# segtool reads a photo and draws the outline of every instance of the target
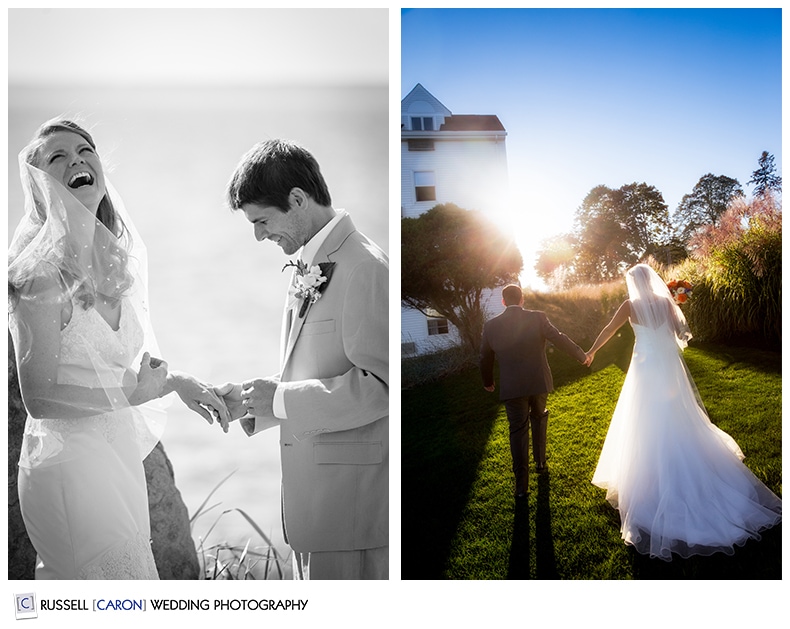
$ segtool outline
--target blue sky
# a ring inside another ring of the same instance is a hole
[[[773,154],[781,175],[781,11],[777,9],[470,9],[403,9],[401,18],[402,40],[401,98],[419,82],[456,114],[497,114],[508,132],[507,149],[511,188],[511,215],[525,262],[524,283],[540,286],[533,274],[534,255],[542,239],[571,230],[575,211],[592,187],[601,184],[614,188],[637,181],[657,187],[671,212],[704,174],[735,177],[749,194],[752,188],[746,185],[764,149]]]

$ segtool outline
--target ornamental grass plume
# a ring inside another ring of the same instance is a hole
[[[761,198],[749,200],[736,199],[722,216],[718,224],[702,228],[689,243],[691,257],[680,264],[665,271],[664,277],[684,277],[694,284],[694,301],[689,303],[685,312],[696,340],[723,340],[747,335],[773,342],[781,341],[781,264],[782,260],[781,201],[771,194]]]

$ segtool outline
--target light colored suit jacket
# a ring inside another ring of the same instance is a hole
[[[388,256],[357,230],[347,215],[332,229],[312,263],[335,262],[333,273],[320,299],[310,306],[304,318],[296,318],[280,376],[287,418],[281,422],[282,506],[286,541],[297,552],[352,550],[388,546],[389,425],[388,370]]]

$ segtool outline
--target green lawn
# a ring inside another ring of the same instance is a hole
[[[548,434],[549,474],[530,474],[530,494],[527,503],[516,503],[511,492],[513,487],[506,415],[496,395],[485,393],[476,370],[472,370],[402,393],[402,579],[710,579],[781,578],[781,525],[765,533],[761,541],[751,541],[731,557],[722,554],[665,562],[641,556],[620,540],[618,514],[604,499],[605,492],[590,483],[627,367],[633,340],[627,327],[598,354],[592,372],[560,353],[550,354],[556,389],[549,397],[550,416]],[[744,451],[748,467],[781,497],[781,357],[780,353],[716,345],[699,345],[688,348],[684,354],[713,422],[733,436]]]

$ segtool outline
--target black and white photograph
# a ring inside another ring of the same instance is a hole
[[[388,129],[389,15],[388,9],[28,9],[8,9],[9,580],[389,580],[389,338]]]

